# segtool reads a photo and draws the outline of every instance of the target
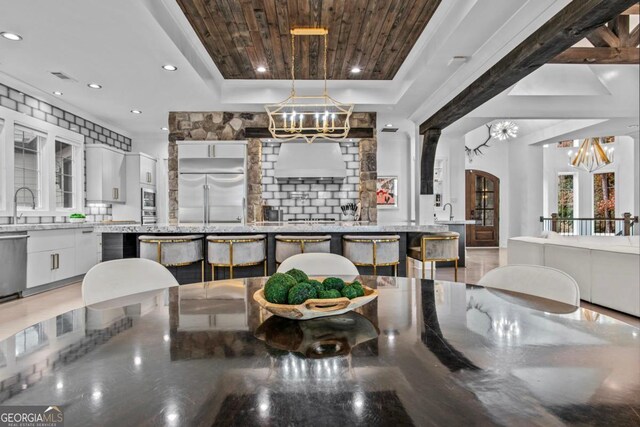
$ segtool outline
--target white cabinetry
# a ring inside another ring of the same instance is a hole
[[[91,227],[80,229],[67,229],[34,231],[28,233],[29,237],[27,248],[27,289],[67,279],[84,274],[101,260],[100,239]]]
[[[127,171],[135,169],[137,165],[139,169],[140,183],[145,185],[154,186],[156,185],[156,159],[142,153],[134,153],[130,154],[127,154]],[[130,161],[133,165],[129,166]]]
[[[92,229],[77,229],[75,232],[75,275],[80,275],[85,274],[88,270],[101,261],[101,236]]]
[[[125,153],[112,147],[104,145],[97,144],[86,146],[87,202],[94,203],[126,203],[126,198],[125,186],[126,178]]]
[[[143,153],[126,153],[126,175],[132,179],[127,180],[125,188],[126,198],[126,203],[113,205],[112,210],[113,219],[117,221],[133,221],[140,222],[143,216],[142,209],[142,188],[156,191],[156,169],[157,159]],[[138,181],[134,177],[139,177]]]

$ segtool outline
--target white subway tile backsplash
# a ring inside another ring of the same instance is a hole
[[[341,143],[341,149],[347,170],[347,179],[342,183],[323,182],[315,179],[306,179],[296,183],[279,182],[274,178],[275,172],[274,168],[280,149],[280,145],[263,144],[262,151],[262,165],[263,177],[262,184],[263,192],[262,196],[268,206],[278,207],[283,211],[283,220],[296,219],[340,219],[341,215],[340,205],[351,202],[357,202],[359,198],[358,192],[360,167],[358,147],[351,144]],[[306,198],[292,198],[291,192],[305,192]]]
[[[355,169],[359,168],[360,165],[359,162],[352,161],[354,162],[347,162],[347,167],[350,169]]]

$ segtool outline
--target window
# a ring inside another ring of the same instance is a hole
[[[43,145],[46,140],[45,136],[33,130],[15,125],[14,134],[14,192],[21,188],[26,188],[29,190],[21,190],[18,194],[18,207],[24,207],[31,208],[35,202],[36,207],[41,207],[41,153]]]
[[[574,186],[574,174],[560,174],[558,177],[558,217],[563,218],[574,218],[574,201],[575,197]],[[559,221],[559,227],[558,232],[563,233],[573,233],[573,221]]]
[[[480,221],[479,225],[486,226],[494,226],[494,215],[495,209],[494,202],[495,194],[493,181],[483,176],[476,176],[476,193],[475,198],[476,202],[474,207],[476,220]]]
[[[74,160],[74,147],[70,144],[59,141],[55,141],[55,177],[56,199],[56,207],[61,208],[74,208],[74,187],[73,182]]]
[[[48,340],[44,330],[44,323],[38,323],[23,330],[15,335],[15,354],[17,358],[28,355],[46,345]]]
[[[73,332],[76,327],[76,322],[77,318],[76,314],[76,310],[62,314],[56,317],[56,337],[59,337],[69,332]]]
[[[593,184],[593,204],[594,218],[609,219],[615,218],[615,174],[611,172],[606,173],[598,173],[593,175],[594,179]],[[595,221],[595,233],[615,233],[615,221],[602,221]]]

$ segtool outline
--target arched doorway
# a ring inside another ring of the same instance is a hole
[[[477,170],[466,170],[466,220],[476,220],[476,225],[467,225],[467,246],[472,247],[495,247],[499,246],[499,192],[500,182],[499,178],[489,173]]]

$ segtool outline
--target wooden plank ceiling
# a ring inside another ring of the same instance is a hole
[[[289,30],[295,27],[322,27],[329,28],[327,62],[328,79],[389,80],[393,78],[431,18],[441,0],[193,0],[177,0],[182,10],[225,79],[290,79],[291,40]],[[323,52],[322,37],[314,36],[296,37],[296,79],[323,79]],[[349,72],[354,67],[362,68],[362,72],[357,74]],[[255,70],[262,65],[268,70],[262,74]]]

